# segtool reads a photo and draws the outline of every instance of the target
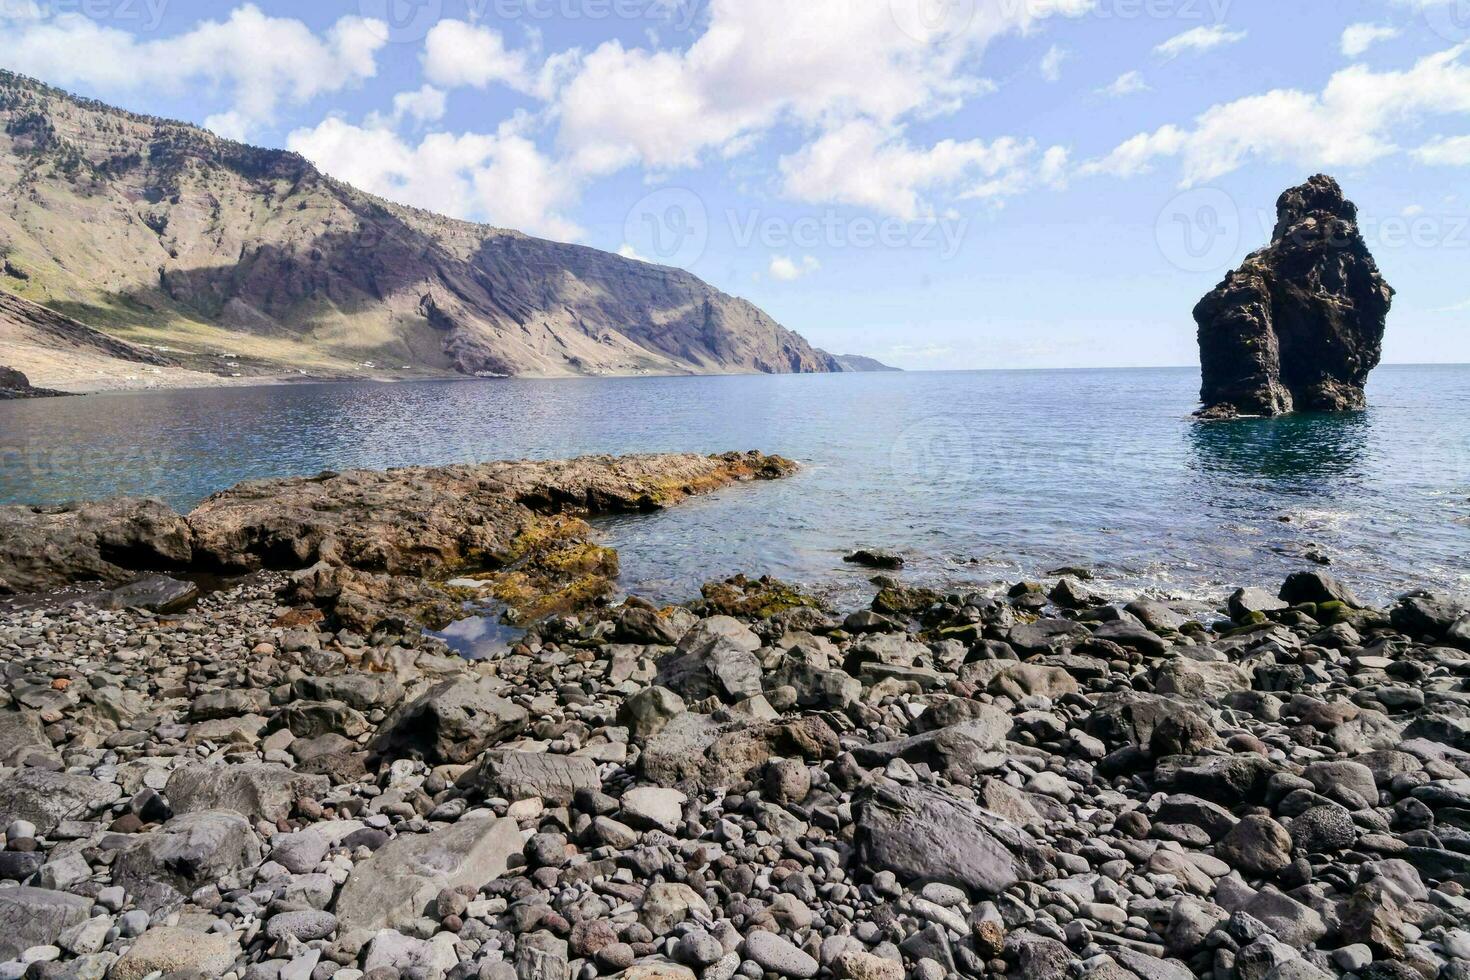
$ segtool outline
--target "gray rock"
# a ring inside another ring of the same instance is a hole
[[[356,865],[340,892],[334,910],[344,930],[399,928],[423,915],[442,889],[470,885],[477,888],[504,873],[510,856],[520,854],[524,846],[515,820],[469,815],[452,825],[426,834],[404,835],[393,840]]]
[[[1018,882],[1032,879],[1046,866],[1037,844],[1029,835],[1000,818],[950,794],[920,786],[902,786],[884,780],[864,792],[857,819],[857,838],[860,857],[867,866],[891,870],[903,880],[921,882],[936,881],[960,885],[984,896],[998,894]]]
[[[715,697],[733,703],[762,693],[762,671],[754,652],[760,647],[760,640],[748,627],[729,616],[715,616],[701,621],[681,639],[676,651],[660,663],[656,683],[690,700]]]
[[[232,810],[254,820],[279,821],[289,816],[297,800],[304,797],[316,797],[326,792],[331,782],[324,776],[298,773],[279,764],[250,763],[238,765],[197,764],[181,767],[170,776],[164,791],[176,812],[181,814],[210,810]]]
[[[805,980],[815,976],[819,969],[818,961],[783,937],[771,932],[756,930],[746,935],[744,943],[744,955],[769,973]]]
[[[686,710],[685,702],[678,694],[664,687],[654,686],[644,689],[625,700],[619,710],[619,723],[629,728],[631,737],[637,742],[643,742],[662,731],[669,721]]]
[[[329,912],[317,910],[301,910],[278,913],[267,921],[265,931],[271,939],[280,940],[290,937],[303,942],[327,938],[337,930],[337,918]]]
[[[113,865],[113,883],[124,887],[140,907],[150,912],[177,907],[199,886],[215,882],[235,872],[258,865],[262,857],[262,849],[249,822],[239,813],[231,811],[206,810],[175,816],[155,832],[136,837],[118,853]]]
[[[241,950],[230,936],[169,927],[155,927],[145,932],[117,962],[109,974],[110,980],[141,980],[151,974],[191,973],[206,977],[219,977],[229,971]]]
[[[32,887],[0,888],[0,961],[17,959],[24,951],[32,947],[57,943],[65,931],[87,921],[92,903],[84,897]]]
[[[38,715],[33,711],[0,709],[0,766],[11,767],[29,764],[43,765],[47,767],[59,767],[61,763],[60,757],[45,734],[43,725]]]
[[[507,751],[493,751],[486,754],[475,776],[475,785],[488,795],[514,800],[539,798],[553,805],[568,805],[579,789],[600,789],[601,783],[596,763],[590,757]]]
[[[443,681],[412,702],[402,707],[382,728],[374,745],[375,751],[386,757],[415,756],[433,763],[461,764],[471,761],[483,751],[523,731],[530,720],[525,709],[501,697],[495,684],[487,679],[458,679]]]
[[[121,797],[121,789],[116,784],[103,782],[88,776],[50,771],[28,767],[3,775],[0,779],[0,825],[7,825],[16,820],[25,820],[35,825],[39,834],[49,835],[63,820],[87,818],[94,811],[114,802]]]
[[[1285,828],[1272,818],[1257,813],[1241,819],[1218,844],[1216,852],[1218,857],[1252,877],[1272,877],[1291,863],[1292,838]]]
[[[860,764],[870,768],[882,767],[894,759],[927,764],[932,769],[955,776],[971,777],[1000,767],[1005,758],[993,751],[1003,746],[1012,726],[1012,719],[1006,712],[992,706],[982,706],[982,712],[970,721],[897,740],[856,747],[852,752]]]

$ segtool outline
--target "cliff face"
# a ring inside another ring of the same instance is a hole
[[[1384,280],[1357,226],[1357,209],[1331,177],[1316,175],[1305,184],[1285,191],[1277,203],[1278,219],[1271,244],[1252,254],[1195,308],[1202,367],[1202,416],[1225,417],[1242,414],[1273,416],[1294,411],[1342,411],[1365,407],[1364,387],[1370,371],[1378,365],[1394,291]]]
[[[292,370],[308,373],[569,375],[623,373],[821,372],[841,370],[836,361],[743,300],[723,294],[687,272],[392,205],[325,176],[299,155],[236,144],[189,125],[135,115],[77,98],[16,75],[0,71],[0,289],[26,297],[124,340],[161,347],[187,366],[232,373]]]

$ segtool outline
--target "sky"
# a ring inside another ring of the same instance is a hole
[[[1360,208],[1365,237],[1397,294],[1384,349],[1387,362],[1470,362],[1470,0],[313,0],[0,0],[0,65],[128,109],[192,121],[231,138],[299,151],[327,172],[387,198],[449,214],[688,269],[724,291],[745,297],[831,352],[868,354],[909,370],[1197,364],[1192,306],[1248,253],[1268,241],[1278,193],[1319,171],[1335,175]]]

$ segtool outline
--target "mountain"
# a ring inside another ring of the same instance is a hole
[[[902,369],[887,365],[873,358],[862,355],[848,354],[844,355],[835,355],[835,359],[841,367],[844,372],[898,372]]]
[[[688,272],[446,217],[387,202],[324,175],[300,155],[227,141],[191,125],[132,114],[0,70],[0,287],[119,340],[160,353],[180,369],[221,375],[298,374],[317,376],[536,375],[840,372],[838,362],[746,301],[720,292]]]

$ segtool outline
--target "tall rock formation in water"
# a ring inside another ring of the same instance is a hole
[[[1370,371],[1379,364],[1387,317],[1394,293],[1380,273],[1357,225],[1357,209],[1332,177],[1318,175],[1280,195],[1272,243],[1253,253],[1194,309],[1201,355],[1203,417],[1222,418],[1241,414],[1271,416],[1298,411],[1342,411],[1366,407],[1364,388]]]

